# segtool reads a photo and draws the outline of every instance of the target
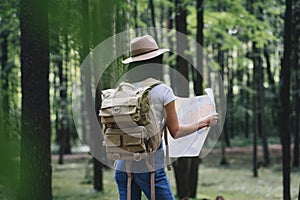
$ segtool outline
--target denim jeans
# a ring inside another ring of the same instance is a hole
[[[132,178],[131,191],[131,200],[141,200],[141,192],[145,192],[144,193],[148,199],[151,199],[150,174],[150,172],[146,172],[142,173],[132,173],[133,179]],[[166,174],[163,167],[160,169],[156,170],[155,175],[155,196],[156,200],[173,200],[175,199],[171,190],[170,184]],[[115,181],[117,182],[120,200],[127,200],[127,173],[122,171],[116,170],[115,173]]]

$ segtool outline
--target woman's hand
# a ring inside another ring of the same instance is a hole
[[[179,124],[178,118],[175,107],[175,101],[171,102],[165,106],[166,114],[167,114],[166,123],[168,129],[171,135],[174,139],[180,138],[188,135],[202,128],[210,126],[214,126],[217,124],[218,114],[219,113],[214,113],[204,118],[197,122],[195,122],[191,124],[183,125]]]
[[[198,129],[205,128],[203,127],[213,126],[217,125],[218,115],[218,113],[214,113],[212,114],[207,116],[202,119],[199,124]]]

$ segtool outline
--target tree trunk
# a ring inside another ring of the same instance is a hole
[[[105,17],[105,13],[106,13],[105,9],[107,5],[101,4],[101,0],[97,0],[94,6],[95,12],[93,13],[94,23],[91,29],[94,34],[93,33],[92,41],[94,47],[98,45],[101,41],[102,42],[106,27],[107,25],[113,26],[111,25],[109,21],[103,22],[108,19]],[[94,154],[93,161],[93,166],[94,178],[93,185],[95,190],[98,191],[103,191],[103,170],[102,165],[98,159],[97,160]],[[87,111],[88,119],[90,126],[90,137],[89,139],[91,144],[90,147],[93,148],[99,148],[97,147],[98,145],[100,149],[101,148],[100,144],[102,144],[102,141],[96,142],[99,144],[95,144],[95,141],[93,141],[93,135],[98,134],[100,134],[98,129],[96,128],[92,118],[93,118],[96,113],[95,108],[90,106],[91,105],[86,105],[87,107]],[[92,77],[92,71],[89,69],[87,69],[85,80],[86,102],[90,102],[96,100],[92,98],[92,89],[91,85],[93,84]],[[102,25],[102,30],[104,31],[101,31],[101,25]],[[104,23],[106,26],[103,27]]]
[[[168,8],[167,25],[166,25],[169,30],[172,30],[174,26],[174,20],[173,13],[174,11],[172,6],[170,6]],[[173,45],[174,43],[171,37],[170,38],[169,36],[168,41],[170,48],[169,56],[172,56],[173,53],[171,52],[174,52],[174,48],[173,50],[174,45]],[[174,85],[175,79],[174,81],[175,77],[174,79],[175,76],[172,75],[173,71],[174,70],[170,71],[170,79],[171,85]],[[172,69],[176,69],[176,66],[171,62],[169,62],[169,64]],[[168,1],[170,4],[171,5],[173,4],[173,0],[168,0]],[[175,89],[177,88],[173,88],[173,90]]]
[[[153,0],[149,0],[149,5],[151,13],[151,18],[152,26],[154,27],[153,31],[154,29],[154,36],[153,36],[156,42],[159,42],[158,34],[157,32],[155,20],[155,8]],[[161,75],[160,79],[162,80],[163,79],[163,75]],[[161,73],[159,74],[164,74],[163,73],[161,68]],[[161,38],[163,38],[162,35]]]
[[[178,71],[187,81],[189,80],[188,75],[188,64],[186,60],[179,55],[184,55],[184,52],[187,48],[187,39],[184,37],[179,36],[181,35],[176,35],[176,42],[177,52],[178,56],[176,56],[176,62]],[[187,12],[181,0],[176,0],[175,3],[176,16],[175,19],[176,31],[181,33],[185,35],[187,34],[187,21],[186,23]],[[185,85],[181,87],[180,95],[183,97],[188,97],[189,95],[189,91],[188,84],[185,84]]]
[[[196,51],[197,57],[197,62],[196,66],[197,70],[195,73],[194,77],[193,75],[194,81],[194,90],[196,95],[200,95],[203,94],[203,50],[202,52],[203,44],[203,39],[204,41],[203,34],[203,23],[204,25],[203,18],[203,8],[202,3],[203,5],[203,0],[197,0],[196,6],[197,14],[197,29],[196,38],[197,44],[198,44],[202,47],[200,48],[197,47],[197,53]]]
[[[277,108],[278,106],[278,100],[276,89],[276,85],[274,80],[274,76],[271,70],[271,62],[269,53],[267,47],[264,47],[264,55],[266,62],[266,64],[267,68],[266,68],[269,85],[271,86],[272,95],[274,96],[272,103],[273,108]],[[276,109],[272,109],[271,113],[273,117],[272,118],[272,124],[275,125],[277,124],[277,120],[278,116],[277,115],[277,111]]]
[[[102,0],[97,0],[94,5],[93,19],[94,19],[92,28],[93,35],[92,40],[93,46],[96,46],[103,41],[114,34],[112,32],[114,26],[114,22],[113,17],[115,13],[115,7],[116,3],[114,1],[106,2]],[[102,141],[103,141],[102,134],[100,137],[100,141],[91,141],[91,148],[94,148],[94,152],[96,157],[93,159],[94,167],[94,189],[98,191],[103,191],[103,175],[102,177],[103,170],[103,166],[99,160],[98,154],[100,155]],[[86,81],[85,80],[86,88],[86,102],[94,101],[96,106],[100,104],[101,106],[101,99],[99,98],[93,99],[93,93],[91,85],[94,84],[95,88],[97,88],[99,81],[95,75],[92,79],[92,73],[93,73],[90,69],[86,69],[87,71],[85,74],[89,77],[85,77]],[[99,110],[99,108],[91,107],[89,104],[87,110],[90,126],[90,130],[91,136],[90,140],[98,136],[101,134],[97,124],[93,124],[95,123],[93,119]],[[106,83],[108,87],[111,80],[107,80],[109,81],[102,84],[104,88]],[[112,46],[107,49],[113,49]],[[96,94],[100,91],[96,90]],[[94,79],[94,81],[91,80]]]
[[[82,23],[82,24],[81,32],[82,46],[80,53],[80,59],[81,65],[87,55],[88,57],[90,45],[90,29],[89,10],[88,6],[90,1],[86,0],[81,0]],[[88,144],[87,132],[86,123],[87,116],[84,98],[81,99],[83,99],[81,104],[82,114],[81,118],[82,128],[82,139],[84,144]],[[85,78],[83,74],[81,72],[81,82],[85,82]],[[85,93],[84,84],[82,84],[82,88],[83,94],[81,95],[85,95]]]
[[[149,5],[151,13],[151,18],[152,26],[155,27],[156,27],[155,18],[155,10],[153,0],[149,0]],[[154,29],[154,37],[157,42],[158,42],[158,37],[156,29]]]
[[[243,64],[243,62],[240,62],[238,58],[237,63],[237,70],[236,74],[237,78],[237,84],[241,86],[239,90],[239,94],[240,94],[238,98],[237,104],[244,107],[243,111],[239,117],[239,123],[235,125],[237,127],[235,128],[238,133],[241,133],[246,132],[245,121],[246,120],[242,118],[246,115],[247,112],[245,108],[247,106],[245,103],[246,98],[245,97],[245,91],[244,74],[246,72],[246,68]],[[242,56],[240,52],[237,52],[237,57],[239,58]],[[245,133],[244,136],[246,135]]]
[[[256,42],[254,42],[253,45],[253,58],[252,56],[254,67],[254,90],[256,91],[255,100],[255,129],[257,133],[255,134],[258,135],[253,137],[257,139],[257,136],[260,136],[262,138],[263,152],[264,160],[263,164],[265,165],[269,165],[270,161],[269,157],[269,153],[267,137],[265,129],[265,125],[264,106],[264,88],[263,84],[264,80],[264,77],[261,54],[261,49],[257,48]],[[255,166],[258,163],[254,163]],[[256,160],[257,162],[257,157]]]
[[[68,89],[69,83],[68,85],[69,79],[68,75],[72,73],[70,73],[69,65],[68,65],[70,61],[70,54],[71,50],[69,42],[68,34],[65,34],[65,54],[64,59],[65,67],[62,69],[64,70],[63,74],[64,86],[63,90],[65,90],[64,93],[63,102],[65,102],[63,113],[65,113],[65,125],[64,130],[65,128],[64,137],[65,137],[64,144],[64,154],[71,154],[71,150],[70,131],[70,115],[68,111],[68,105],[70,105],[68,95]]]
[[[259,87],[258,85],[259,99],[259,104],[260,120],[259,118],[260,124],[260,129],[262,140],[263,149],[264,165],[266,165],[266,166],[270,164],[269,151],[268,145],[267,134],[265,129],[265,125],[264,102],[264,84],[263,86],[264,80],[264,73],[262,63],[263,65],[262,60],[260,56],[259,71],[259,75],[258,79]]]
[[[67,103],[68,105],[67,96],[67,70],[64,71],[64,69],[63,65],[59,65],[59,69],[60,91],[60,103],[61,113],[60,124],[59,135],[60,133],[59,142],[60,146],[59,153],[59,158],[58,162],[59,164],[63,164],[63,158],[64,154],[68,154],[71,153],[70,140],[68,128],[68,120]],[[66,33],[64,40],[65,44],[65,59],[64,57],[65,63],[65,68],[67,68],[67,64],[69,59],[68,52],[69,51],[68,44],[68,38]]]
[[[254,69],[253,70],[253,90],[256,91],[256,92],[253,98],[254,117],[254,127],[255,127],[253,135],[253,175],[254,177],[258,177],[257,152],[257,138],[259,134],[259,115],[258,113],[259,99],[257,91],[258,85],[257,79],[258,75],[258,62],[257,55],[259,55],[258,49],[256,48],[256,44],[254,41],[253,46],[253,54],[254,54],[252,58],[253,60]]]
[[[179,198],[190,197],[194,198],[196,194],[198,171],[199,157],[187,157],[185,158],[179,158],[173,165],[175,174],[177,190],[177,194]],[[188,64],[186,60],[178,55],[184,55],[184,52],[187,48],[187,38],[176,34],[176,44],[178,57],[177,55],[176,59],[176,63],[178,71],[185,79],[185,80],[189,82],[188,73]],[[187,12],[184,5],[183,6],[183,1],[175,0],[175,10],[176,14],[175,21],[176,31],[181,33],[185,35],[187,34],[187,21],[186,23]],[[179,90],[177,90],[177,94],[183,97],[189,97],[189,88],[188,84],[184,83],[185,84],[181,85]]]
[[[2,104],[3,116],[1,124],[2,124],[4,133],[4,137],[9,137],[8,124],[9,126],[9,114],[10,110],[9,105],[9,79],[10,67],[7,65],[8,61],[8,38],[9,34],[8,31],[4,30],[1,34],[2,41],[1,44],[1,54],[0,65],[2,66],[1,70],[0,89],[1,93],[0,100],[2,100]]]
[[[234,138],[236,129],[239,127],[236,124],[234,129],[234,110],[233,112],[234,104],[234,97],[233,90],[235,73],[233,68],[231,69],[229,69],[229,57],[228,58],[229,51],[227,50],[225,51],[223,51],[222,60],[222,68],[223,68],[227,67],[228,71],[227,69],[228,90],[227,99],[228,99],[227,104],[228,107],[226,116],[227,120],[226,123],[228,128],[227,129],[227,133],[231,133],[227,135],[227,140],[230,141],[230,138]],[[230,142],[226,144],[230,147]],[[233,63],[230,65],[233,66]]]
[[[2,67],[1,70],[2,77],[1,78],[3,77],[3,82],[0,82],[2,91],[2,104],[4,116],[3,120],[4,119],[8,119],[9,115],[9,95],[8,93],[9,81],[8,77],[9,73],[9,66],[7,65],[8,59],[8,38],[9,34],[8,31],[4,30],[1,34],[1,40],[2,38],[1,47],[1,58],[0,63]]]
[[[245,102],[246,108],[247,110],[245,114],[245,138],[249,138],[250,127],[249,123],[250,125],[250,117],[249,113],[250,107],[250,94],[247,90],[245,96],[246,97]],[[250,69],[246,68],[246,74],[247,80],[246,82],[247,88],[251,88],[251,83],[249,70]]]
[[[51,188],[51,165],[50,142],[50,125],[49,92],[49,54],[48,19],[48,4],[47,0],[43,1],[35,0],[21,0],[20,9],[21,43],[21,70],[22,102],[21,153],[20,176],[20,189],[18,199],[52,199]]]
[[[166,21],[165,11],[165,7],[163,2],[160,2],[160,12],[159,23],[159,27],[165,27],[164,25],[165,19]],[[160,36],[161,34],[160,40],[160,44],[163,44],[164,40],[164,34],[166,34],[164,30],[160,30]]]
[[[254,68],[254,75],[255,85],[254,89],[256,92],[255,105],[256,103],[255,112],[255,125],[257,133],[256,134],[262,138],[263,152],[264,160],[264,164],[267,165],[270,163],[268,145],[267,137],[265,129],[264,103],[264,85],[263,87],[264,80],[263,65],[263,61],[261,56],[262,52],[262,49],[257,47],[257,44],[255,40],[253,43],[253,56],[252,56]],[[259,7],[257,13],[257,19],[261,21],[263,21],[263,11],[261,7]],[[250,12],[251,14],[255,14],[254,9],[255,9],[252,3]],[[255,33],[256,30],[251,30]]]
[[[253,162],[252,160],[253,168],[253,177],[258,177],[258,173],[257,156],[257,143],[258,127],[258,121],[256,113],[257,101],[257,99],[255,95],[253,98],[253,104],[255,116],[254,121],[254,125],[253,140]],[[256,86],[256,81],[254,77],[254,89]],[[255,68],[254,70],[254,75],[255,73]]]
[[[263,49],[257,47],[257,46],[256,42],[253,42],[253,60],[255,73],[256,87],[254,88],[256,92],[256,101],[257,101],[255,110],[257,115],[256,117],[257,121],[256,126],[258,126],[258,132],[257,134],[262,138],[263,152],[264,161],[264,165],[269,165],[270,161],[269,157],[269,153],[267,137],[265,129],[265,125],[264,104],[264,84],[263,86],[264,81],[263,62],[262,57]],[[258,8],[258,12],[257,16],[258,20],[263,21],[263,12],[262,8]],[[254,13],[254,9],[252,6],[252,13]]]
[[[296,47],[295,52],[295,74],[295,91],[296,89],[295,96],[295,109],[296,113],[295,122],[295,132],[294,143],[293,162],[293,166],[296,167],[300,167],[299,157],[299,143],[300,137],[299,139],[300,131],[300,36],[299,38],[300,32],[300,1],[298,0],[299,1],[295,1],[294,9],[295,23],[294,21],[295,27],[295,47]]]
[[[134,9],[133,13],[134,17],[134,26],[136,30],[139,26],[138,25],[138,21],[137,23],[138,19],[138,8],[137,10],[138,4],[138,0],[134,0]],[[139,36],[138,31],[137,34],[136,32],[137,36]]]
[[[223,132],[221,136],[221,147],[222,155],[220,163],[220,165],[227,165],[228,163],[226,157],[226,146],[230,146],[228,130],[228,124],[226,121],[228,121],[228,119],[227,117],[224,126],[223,131]],[[217,44],[217,60],[221,68],[220,71],[221,77],[223,81],[224,79],[224,53],[222,49],[221,48],[221,44]],[[222,94],[221,92],[220,90],[220,94]],[[220,35],[219,37],[221,37]],[[221,88],[220,89],[221,91]]]
[[[290,189],[290,160],[291,162],[290,153],[290,121],[289,117],[290,111],[290,80],[291,48],[292,44],[291,40],[292,36],[291,32],[292,26],[291,21],[292,23],[292,7],[291,0],[286,0],[285,22],[284,33],[284,52],[282,64],[281,68],[280,87],[280,100],[281,106],[280,104],[279,125],[279,131],[282,147],[282,156],[283,178],[283,194],[284,200],[291,200]]]
[[[60,145],[61,131],[61,121],[60,117],[61,111],[60,101],[61,103],[60,94],[60,88],[61,90],[60,83],[60,70],[62,69],[63,63],[63,56],[61,52],[60,38],[59,34],[52,37],[54,37],[52,45],[50,47],[51,52],[54,56],[54,59],[52,60],[53,64],[54,82],[54,88],[53,109],[56,116],[55,123],[55,132],[56,136],[55,141],[58,145]]]

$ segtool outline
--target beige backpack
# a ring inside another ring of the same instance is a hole
[[[162,83],[161,81],[151,78],[139,83],[139,86],[136,87],[132,84],[125,82],[120,83],[116,89],[110,89],[102,91],[102,105],[99,114],[101,118],[101,123],[103,124],[104,142],[108,159],[115,160],[126,160],[126,170],[128,174],[128,199],[130,199],[130,186],[132,177],[129,168],[133,160],[138,161],[144,160],[146,163],[151,174],[151,199],[155,199],[154,182],[154,177],[155,173],[154,163],[149,163],[148,155],[156,151],[161,143],[163,134],[164,132],[167,151],[166,157],[168,169],[170,168],[168,154],[167,135],[166,128],[162,129],[158,126],[153,107],[149,93],[153,87]]]

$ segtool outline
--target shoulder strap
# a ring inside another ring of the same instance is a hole
[[[130,170],[131,172],[132,162],[131,160],[127,160],[126,163],[127,179],[127,200],[131,200],[131,186],[133,177],[132,176],[132,172],[131,174]]]
[[[153,88],[155,86],[163,83],[162,81],[152,78],[147,78],[149,79],[145,79],[145,80],[141,82],[141,87],[148,87]]]
[[[164,138],[166,149],[166,158],[167,170],[170,171],[171,171],[171,167],[169,153],[168,138],[168,137],[167,133],[168,135],[167,128],[165,125],[163,133],[164,134]]]

